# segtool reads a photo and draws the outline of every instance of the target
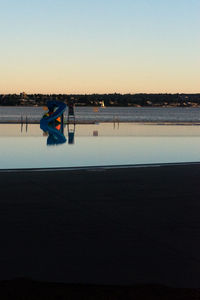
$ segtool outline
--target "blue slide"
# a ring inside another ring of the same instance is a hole
[[[61,119],[60,127],[59,131],[56,127],[57,118],[59,118],[64,112],[66,108],[66,104],[62,102],[58,101],[48,101],[47,104],[49,111],[46,115],[48,116],[44,115],[40,122],[40,127],[44,132],[48,132],[49,135],[47,139],[47,145],[56,145],[61,144],[66,142],[66,139],[63,133],[63,120]]]
[[[48,125],[48,123],[49,123],[56,120],[57,118],[63,114],[66,108],[66,104],[62,102],[54,100],[55,101],[49,101],[47,102],[47,106],[49,110],[49,112],[53,112],[52,113],[51,115],[47,117],[43,117],[40,122],[40,127],[44,125]],[[57,109],[54,112],[54,110],[56,107]]]

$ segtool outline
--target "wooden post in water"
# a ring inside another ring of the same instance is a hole
[[[28,130],[28,119],[26,115],[26,133]]]
[[[21,133],[23,130],[23,118],[21,114]]]

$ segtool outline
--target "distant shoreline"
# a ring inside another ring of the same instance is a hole
[[[28,94],[23,92],[19,94],[0,94],[0,105],[3,106],[7,105],[16,106],[22,105],[25,106],[29,105],[36,106],[41,106],[46,105],[47,101],[51,100],[55,100],[62,101],[68,104],[72,102],[77,106],[86,106],[126,107],[200,107],[200,93],[178,93],[174,94],[166,93],[141,93],[129,94],[131,93],[123,94],[118,93],[104,94]]]

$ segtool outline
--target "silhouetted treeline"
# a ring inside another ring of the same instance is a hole
[[[17,106],[21,105],[26,106],[40,106],[45,105],[48,100],[56,100],[63,101],[67,103],[70,101],[74,102],[75,105],[80,106],[98,106],[102,105],[109,106],[134,106],[138,107],[149,106],[200,106],[200,94],[141,94],[116,94],[118,93],[110,94],[97,94],[83,95],[51,94],[52,95],[45,94],[28,94],[23,93],[19,94],[12,94],[0,95],[0,105],[5,106]]]

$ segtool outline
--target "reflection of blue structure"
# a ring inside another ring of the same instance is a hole
[[[44,132],[48,132],[49,135],[47,139],[47,145],[56,145],[61,144],[66,142],[66,139],[63,133],[64,132],[63,123],[63,114],[66,108],[66,104],[62,102],[56,101],[47,101],[47,106],[49,110],[43,117],[40,122],[40,127]]]
[[[68,144],[74,144],[74,140],[75,130],[75,124],[71,126],[74,126],[70,128],[70,124],[69,123],[67,127],[68,129]]]

